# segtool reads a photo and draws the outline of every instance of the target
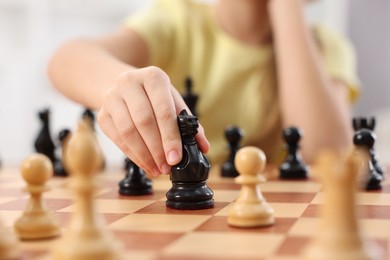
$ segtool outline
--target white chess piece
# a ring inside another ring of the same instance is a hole
[[[100,162],[100,152],[95,138],[84,122],[80,121],[76,134],[72,136],[67,148],[67,156],[71,179],[71,186],[75,193],[76,201],[76,209],[72,217],[70,225],[64,236],[55,246],[52,251],[53,260],[97,260],[117,260],[122,259],[121,253],[121,246],[111,235],[105,228],[104,222],[100,214],[96,212],[93,196],[97,188],[97,185],[93,177],[99,170]]]
[[[21,217],[15,222],[14,227],[16,234],[22,239],[39,239],[55,237],[61,233],[58,221],[53,216],[46,208],[42,196],[43,192],[48,191],[49,187],[45,184],[53,174],[53,167],[49,158],[42,154],[33,154],[22,162],[21,169],[22,176],[28,185],[24,190],[31,194],[26,208]]]
[[[235,179],[236,183],[241,184],[242,186],[239,197],[229,210],[228,217],[228,224],[237,227],[251,227],[268,226],[274,224],[274,212],[270,205],[267,203],[260,190],[259,184],[264,181],[264,177],[259,174],[264,170],[266,162],[266,158],[264,153],[260,148],[248,146],[240,149],[237,153],[235,159],[235,166],[240,175]]]
[[[381,259],[381,252],[374,246],[364,241],[359,228],[356,213],[355,200],[356,178],[359,171],[359,162],[357,157],[352,154],[346,156],[342,154],[329,151],[325,151],[320,155],[317,166],[317,173],[323,184],[324,188],[324,203],[321,208],[320,228],[314,239],[303,252],[304,259],[319,260],[368,260]]]
[[[20,255],[19,245],[18,241],[16,237],[8,228],[4,226],[1,220],[0,221],[0,259],[13,260],[20,259]]]

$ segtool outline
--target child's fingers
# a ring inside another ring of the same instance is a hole
[[[154,113],[158,128],[164,152],[164,160],[170,165],[174,165],[180,162],[182,151],[182,146],[180,134],[178,127],[176,110],[171,90],[172,87],[168,76],[160,69],[152,67],[145,69],[144,73],[145,75],[144,87]]]
[[[147,172],[154,175],[160,174],[160,171],[143,140],[139,134],[131,118],[123,99],[111,98],[111,100],[106,103],[106,110],[104,106],[99,114],[99,123],[106,135],[110,137],[119,148],[140,167]]]
[[[170,172],[170,166],[166,163],[165,155],[162,142],[162,138],[156,120],[158,120],[155,115],[151,103],[154,103],[148,99],[150,98],[145,91],[144,87],[140,85],[133,85],[124,94],[124,98],[127,107],[130,112],[130,116],[135,128],[136,129],[140,139],[142,139],[146,147],[153,158],[155,163],[159,168],[160,172],[167,174]],[[131,98],[136,97],[138,98]]]

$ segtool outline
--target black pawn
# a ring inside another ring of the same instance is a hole
[[[86,122],[87,122],[88,126],[89,124],[91,128],[94,132],[95,130],[95,116],[92,110],[88,108],[85,108],[85,109],[82,114],[82,119]]]
[[[375,125],[376,127],[376,121],[374,117],[354,117],[352,122],[355,133],[360,130],[362,129],[366,129],[371,130],[374,135]],[[379,162],[376,155],[374,145],[369,149],[370,160],[371,158],[372,167],[374,168],[377,173],[381,174],[382,177],[384,177],[384,170],[380,163]]]
[[[69,175],[63,164],[63,161],[61,160],[56,160],[56,161],[54,164],[54,175],[58,176],[65,177]],[[60,144],[61,151],[61,155],[62,157],[64,152],[65,153],[64,147],[64,143],[66,139],[70,136],[71,133],[69,129],[64,129],[60,131],[58,135],[58,139]]]
[[[354,117],[352,121],[352,125],[354,130],[357,131],[361,129],[368,129],[374,131],[376,125],[376,121],[374,117]]]
[[[369,154],[368,163],[368,169],[366,185],[365,190],[380,190],[382,187],[381,182],[383,178],[383,172],[379,172],[373,163],[372,158],[373,158],[371,152],[374,146],[376,137],[372,130],[367,128],[363,128],[355,132],[353,140],[355,146],[365,148]]]
[[[197,111],[196,110],[196,106],[199,96],[193,93],[192,88],[193,90],[193,83],[192,79],[188,77],[185,81],[185,85],[186,91],[182,96],[186,104],[190,110],[193,115],[197,117],[198,115]]]
[[[120,181],[118,185],[119,187],[119,193],[122,195],[134,196],[141,195],[147,195],[153,193],[152,188],[152,181],[146,177],[145,172],[141,169],[133,162],[127,158],[125,159],[126,165],[126,175],[124,179]]]
[[[55,156],[55,146],[50,133],[50,113],[49,109],[45,109],[41,111],[40,111],[38,115],[42,126],[40,131],[36,139],[34,144],[36,152],[46,155],[52,162],[54,166],[54,164],[57,160]]]
[[[304,179],[308,177],[308,171],[307,167],[303,162],[300,155],[299,150],[299,142],[302,136],[301,130],[295,127],[291,127],[285,129],[283,133],[283,137],[286,143],[285,147],[287,151],[287,155],[285,161],[280,165],[279,170],[281,179]]]
[[[222,164],[221,171],[221,175],[224,177],[237,177],[239,174],[237,170],[236,169],[234,162],[235,156],[240,146],[239,144],[244,134],[242,129],[239,128],[235,126],[229,126],[225,131],[225,137],[228,142],[230,153],[226,161]]]
[[[166,206],[172,208],[177,209],[190,210],[210,208],[214,206],[213,192],[206,184],[207,177],[210,169],[210,165],[207,159],[200,150],[196,142],[195,137],[199,125],[196,117],[188,114],[184,109],[178,116],[178,121],[183,147],[183,156],[181,161],[171,169],[170,178],[172,182],[172,188],[167,192],[166,197],[167,197]]]

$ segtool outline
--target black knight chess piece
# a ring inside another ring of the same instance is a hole
[[[193,93],[193,83],[192,79],[188,77],[185,81],[186,92],[182,96],[185,102],[193,115],[197,117],[198,115],[197,111],[196,110],[196,106],[199,96]]]
[[[367,129],[371,131],[374,135],[374,139],[376,139],[375,132],[376,121],[374,117],[368,117],[370,118],[364,117],[354,117],[352,122],[355,133],[360,130],[363,129]],[[368,150],[372,166],[378,174],[380,174],[383,178],[384,176],[384,170],[380,163],[379,162],[376,155],[374,145],[372,145],[372,147]]]
[[[199,148],[196,142],[195,137],[199,125],[196,117],[188,114],[186,110],[183,110],[178,116],[178,123],[182,140],[183,148],[183,156],[181,161],[171,169],[170,178],[172,182],[172,187],[166,194],[167,199],[166,204],[167,207],[178,209],[189,210],[210,208],[214,206],[213,192],[206,184],[210,168],[210,164]]]
[[[300,129],[295,127],[291,127],[285,129],[283,133],[283,137],[286,143],[285,147],[287,151],[287,155],[285,161],[280,165],[279,170],[281,179],[304,179],[308,177],[308,169],[302,160],[299,150],[299,142],[302,136]]]
[[[235,126],[229,126],[225,131],[225,137],[228,142],[229,150],[230,152],[228,157],[226,161],[222,164],[221,169],[221,176],[224,177],[237,177],[239,174],[237,170],[236,169],[234,162],[235,156],[240,146],[239,144],[244,134],[242,129],[239,128]]]
[[[40,111],[38,115],[42,126],[40,131],[36,139],[34,144],[36,152],[46,155],[51,161],[54,165],[55,161],[57,160],[55,156],[55,145],[51,137],[50,130],[50,113],[49,109],[43,109],[45,110]]]
[[[356,131],[354,135],[353,142],[355,146],[363,148],[367,151],[369,155],[367,167],[368,169],[368,173],[366,173],[367,179],[365,185],[365,190],[380,190],[382,187],[381,182],[383,179],[383,172],[381,168],[377,168],[374,164],[372,160],[373,157],[372,152],[375,142],[376,137],[373,131],[367,128],[363,128]]]
[[[122,195],[135,196],[153,194],[152,187],[152,181],[146,177],[145,172],[141,169],[132,161],[126,157],[125,161],[126,167],[126,175],[124,179],[120,181],[118,185],[119,187],[119,193]]]

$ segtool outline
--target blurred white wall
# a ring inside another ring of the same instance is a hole
[[[355,110],[355,115],[366,116],[375,116],[377,120],[376,135],[377,133],[376,148],[381,160],[390,165],[390,64],[390,2],[387,0],[377,0],[373,1],[361,0],[352,0],[350,3],[348,25],[348,31],[350,38],[354,44],[358,57],[358,74],[362,84],[362,89],[361,96],[356,105]]]
[[[53,139],[62,128],[73,128],[83,108],[58,94],[50,85],[46,76],[46,64],[53,51],[63,42],[73,37],[80,36],[94,36],[115,29],[126,15],[150,4],[151,0],[82,0],[0,0],[0,149],[0,159],[4,165],[16,165],[33,151],[33,142],[40,128],[37,112],[43,108],[50,107],[51,111],[51,127]],[[348,32],[348,0],[325,0],[309,6],[307,14],[309,20],[314,22],[321,21],[342,32]],[[109,164],[122,164],[123,156],[115,146],[99,131],[98,135]],[[365,105],[369,107],[372,100],[364,100]]]
[[[84,108],[63,97],[52,88],[46,76],[47,61],[58,46],[74,36],[92,36],[114,30],[128,14],[142,8],[152,1],[122,0],[80,0],[0,0],[0,120],[0,159],[3,165],[18,165],[22,159],[34,151],[33,146],[34,141],[40,129],[40,124],[36,112],[48,106],[51,110],[51,129],[53,140],[62,128],[73,128]],[[99,131],[98,136],[108,158],[108,163],[121,164],[123,160],[123,156],[115,146]]]

